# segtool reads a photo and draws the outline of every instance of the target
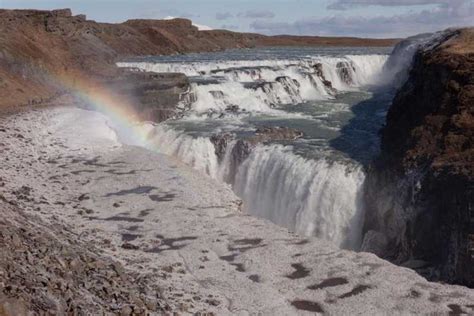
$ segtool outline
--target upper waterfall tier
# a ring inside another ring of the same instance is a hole
[[[303,103],[307,101],[333,99],[338,92],[357,90],[362,87],[377,85],[384,81],[382,72],[389,55],[371,52],[362,55],[350,50],[345,54],[316,54],[296,55],[289,53],[283,56],[279,50],[273,55],[269,56],[263,55],[269,59],[251,58],[246,54],[232,56],[226,60],[217,59],[213,60],[204,56],[198,55],[191,57],[154,59],[117,63],[121,67],[131,68],[141,71],[164,73],[182,73],[189,77],[192,83],[190,92],[182,97],[182,101],[191,112],[198,115],[204,114],[219,117],[226,114],[239,114],[251,112],[268,113],[277,113],[277,108],[286,105]]]

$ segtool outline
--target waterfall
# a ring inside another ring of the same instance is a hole
[[[236,142],[230,142],[221,161],[217,156],[215,145],[206,137],[194,137],[173,129],[165,125],[146,126],[149,131],[147,147],[177,158],[196,169],[220,181],[229,183],[239,197],[243,199],[245,213],[268,219],[291,230],[307,236],[316,236],[332,242],[344,248],[355,249],[360,246],[363,214],[362,199],[362,189],[365,176],[361,166],[349,163],[331,162],[324,160],[309,160],[292,153],[291,147],[278,145],[258,145],[253,149],[248,157],[244,156],[242,164],[234,163],[237,158],[234,149]]]
[[[143,128],[149,131],[148,134],[148,140],[145,146],[152,150],[156,150],[162,153],[179,158],[183,162],[191,166],[196,169],[204,172],[210,176],[217,179],[218,175],[219,166],[217,157],[215,153],[215,148],[209,138],[203,137],[194,138],[185,134],[185,133],[175,130],[164,125],[154,125],[147,124]]]
[[[382,73],[383,75],[381,79],[385,84],[390,84],[397,88],[402,86],[408,78],[409,72],[410,71],[414,56],[419,50],[428,50],[436,46],[440,43],[446,40],[447,37],[456,36],[456,33],[448,29],[448,30],[432,33],[421,34],[407,38],[396,45],[393,50],[383,68]]]
[[[386,55],[348,55],[340,57],[314,57],[297,60],[247,60],[204,62],[172,63],[126,62],[118,63],[118,66],[132,68],[142,71],[165,72],[178,72],[183,73],[189,77],[193,87],[190,92],[193,96],[190,108],[195,114],[218,117],[231,113],[280,113],[277,108],[284,105],[297,104],[313,100],[325,100],[334,98],[338,91],[349,91],[377,83],[387,57]]]
[[[363,212],[362,203],[362,186],[365,176],[360,166],[351,166],[336,162],[331,163],[325,160],[308,160],[294,154],[287,148],[280,146],[258,146],[238,169],[233,186],[235,191],[244,201],[244,208],[247,213],[260,217],[269,219],[278,224],[304,235],[315,236],[331,241],[342,247],[353,249],[359,246],[361,239]]]
[[[144,124],[148,137],[146,147],[177,158],[194,168],[220,181],[228,183],[243,201],[243,208],[246,213],[271,220],[275,223],[303,235],[320,237],[344,248],[358,249],[362,241],[362,226],[364,214],[362,199],[365,176],[363,168],[359,163],[351,160],[331,159],[330,155],[324,155],[314,160],[296,153],[291,146],[271,143],[262,144],[245,142],[233,136],[217,144],[211,139],[211,135],[219,133],[212,127],[204,133],[192,133],[179,129],[180,124]],[[353,92],[378,83],[388,55],[350,55],[342,56],[317,56],[295,59],[261,60],[232,60],[173,62],[136,62],[118,63],[122,67],[134,68],[140,71],[169,72],[180,72],[187,75],[191,84],[188,112],[180,122],[185,125],[194,122],[203,123],[197,130],[201,131],[207,122],[225,117],[229,120],[235,116],[265,114],[291,120],[293,113],[284,111],[284,107],[305,103],[332,100],[340,93]]]

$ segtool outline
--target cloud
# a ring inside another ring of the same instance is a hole
[[[474,24],[474,4],[470,1],[464,2],[459,7],[445,6],[439,6],[431,9],[390,16],[354,16],[338,15],[327,17],[313,17],[301,19],[291,23],[274,23],[270,21],[265,21],[257,20],[251,23],[250,27],[258,32],[269,34],[287,34],[310,35],[334,35],[368,37],[404,37],[419,33],[436,31],[450,27],[463,26],[468,26]]]
[[[333,10],[347,10],[353,8],[359,7],[374,6],[404,6],[427,5],[436,5],[446,7],[457,7],[467,3],[471,2],[471,0],[337,0],[328,5],[327,8]]]
[[[273,12],[269,11],[248,11],[239,13],[238,14],[237,16],[241,18],[260,19],[271,19],[275,17],[275,15]]]
[[[216,19],[219,20],[226,20],[233,17],[233,14],[232,14],[228,12],[219,12],[217,13],[216,14]]]
[[[177,10],[175,9],[170,9],[172,10],[167,10],[162,13],[165,13],[167,15],[176,17],[181,18],[185,18],[189,19],[198,18],[200,17],[200,15],[189,12]]]
[[[236,25],[232,25],[224,24],[223,26],[222,24],[220,28],[222,29],[229,30],[238,30],[239,28],[240,27]]]

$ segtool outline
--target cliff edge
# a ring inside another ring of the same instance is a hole
[[[440,42],[418,50],[414,57],[412,68],[407,81],[398,92],[388,113],[386,125],[382,131],[382,155],[369,176],[367,199],[371,208],[368,213],[366,225],[366,239],[363,247],[393,261],[416,269],[430,279],[441,280],[474,286],[474,67],[474,29],[447,30]]]

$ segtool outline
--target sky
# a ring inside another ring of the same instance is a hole
[[[421,33],[437,31],[450,27],[467,26],[474,26],[474,0],[0,0],[0,8],[29,8],[40,9],[71,8],[74,14],[86,14],[88,19],[104,22],[120,22],[134,18],[159,19],[169,17],[182,17],[191,19],[195,23],[217,29],[226,29],[242,32],[252,32],[272,35],[279,34],[304,35],[373,37],[375,38],[404,37]]]

